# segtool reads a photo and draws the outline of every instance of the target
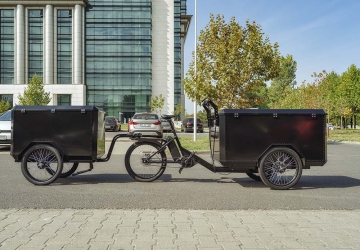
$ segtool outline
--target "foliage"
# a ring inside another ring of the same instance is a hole
[[[161,94],[158,96],[152,97],[150,103],[149,101],[149,106],[151,110],[151,111],[155,111],[156,113],[161,115],[161,109],[163,108],[165,101],[165,97],[161,96],[163,95]]]
[[[6,103],[4,100],[0,100],[0,114],[1,114],[6,111],[10,109],[11,106],[9,102],[7,101]]]
[[[184,89],[189,98],[199,104],[202,99],[209,98],[221,108],[239,108],[258,107],[262,105],[266,102],[266,82],[278,76],[280,68],[280,57],[277,43],[271,44],[269,38],[264,36],[260,25],[254,21],[251,23],[247,19],[245,27],[240,26],[233,16],[229,23],[225,23],[224,16],[210,14],[210,21],[200,33],[197,46],[196,65],[195,70],[195,55],[193,52],[193,59],[189,66],[189,69],[184,80]]]
[[[175,114],[175,121],[178,121],[183,113],[184,114],[185,114],[185,110],[181,104],[177,104],[175,107],[174,111],[173,112],[174,116]]]
[[[18,100],[19,98],[19,104],[22,105],[36,105],[44,106],[48,104],[51,100],[50,96],[50,92],[45,92],[44,87],[42,83],[42,78],[37,76],[38,75],[34,74],[28,85],[28,87],[24,89],[24,94],[22,97],[19,93]]]
[[[281,56],[280,63],[280,72],[278,76],[272,81],[270,86],[268,90],[268,96],[271,108],[276,108],[281,100],[289,94],[296,84],[296,75],[297,63],[290,54],[285,57]]]

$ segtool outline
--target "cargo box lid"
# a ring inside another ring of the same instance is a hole
[[[52,106],[54,105],[48,106],[25,106],[17,105],[12,109],[15,111],[19,111],[24,110],[25,112],[28,111],[47,111],[51,112],[55,110],[55,112],[58,111],[68,111],[66,112],[72,111],[76,112],[77,111],[79,112],[83,110],[86,112],[92,111],[99,110],[96,106]]]
[[[275,115],[273,114],[282,115],[313,115],[311,114],[320,115],[326,115],[326,112],[322,109],[222,109],[219,114],[221,116],[234,116],[234,114],[243,115]]]

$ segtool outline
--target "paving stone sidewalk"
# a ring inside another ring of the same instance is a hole
[[[37,210],[33,209],[21,210],[0,210],[0,249],[10,250],[15,249],[21,250],[42,249],[54,250],[59,249],[161,249],[258,249],[360,249],[360,210],[350,211],[330,211],[316,210],[312,211],[264,210],[229,211],[165,210],[77,210],[72,209],[58,210]]]

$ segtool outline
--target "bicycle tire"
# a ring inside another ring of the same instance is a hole
[[[162,175],[165,170],[166,166],[166,155],[164,151],[158,153],[151,158],[150,161],[154,159],[157,161],[152,163],[150,162],[146,162],[145,157],[159,150],[160,146],[154,143],[148,142],[136,142],[130,146],[126,153],[125,158],[125,166],[127,171],[132,178],[138,181],[143,182],[151,182],[157,179]],[[152,171],[154,173],[144,173]]]
[[[55,148],[48,145],[43,144],[39,144],[32,147],[26,151],[22,159],[21,165],[21,169],[24,176],[28,181],[36,185],[47,185],[53,182],[58,178],[62,171],[63,164],[61,156],[59,152]]]

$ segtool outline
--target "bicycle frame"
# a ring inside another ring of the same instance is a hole
[[[160,139],[147,137],[142,137],[138,135],[134,135],[131,139],[139,141],[146,141],[154,143],[161,147],[157,151],[147,156],[145,160],[147,161],[156,162],[156,161],[149,160],[154,156],[160,152],[165,151],[168,147],[171,154],[172,154],[173,160],[166,160],[166,163],[176,163],[183,164],[185,165],[180,168],[180,173],[183,168],[187,167],[189,161],[195,160],[195,163],[190,161],[191,167],[197,163],[198,163],[213,172],[227,172],[230,170],[226,167],[215,167],[215,165],[208,162],[197,155],[195,153],[188,150],[183,147],[182,146],[176,131],[173,123],[170,121],[171,131],[174,137],[169,136],[164,139]],[[217,115],[217,108],[216,110],[216,117]],[[173,146],[177,147],[175,150]],[[172,145],[173,142],[176,145]],[[184,158],[186,160],[184,164]],[[178,156],[176,155],[178,151]]]

